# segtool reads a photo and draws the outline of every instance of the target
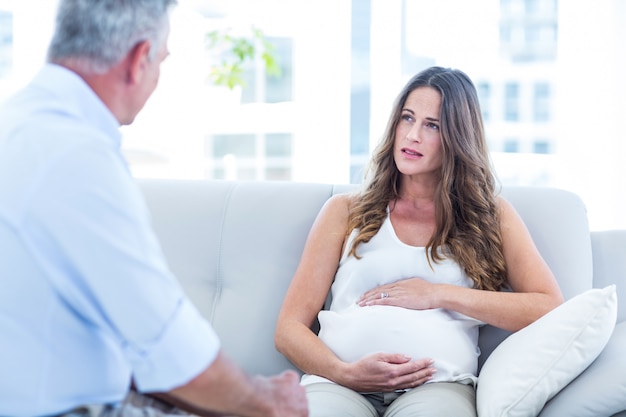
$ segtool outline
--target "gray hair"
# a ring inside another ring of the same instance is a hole
[[[178,0],[59,0],[55,31],[48,50],[47,60],[52,63],[58,63],[68,59],[73,60],[81,66],[81,70],[91,73],[103,73],[122,60],[131,49],[141,42],[146,40],[151,42],[150,59],[154,56],[159,46],[165,41],[169,10]]]

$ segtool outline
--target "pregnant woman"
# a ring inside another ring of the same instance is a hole
[[[537,250],[523,222],[510,203],[498,194],[495,176],[492,171],[475,86],[463,71],[433,66],[415,75],[399,94],[381,142],[374,153],[361,191],[333,196],[325,204],[312,227],[297,270],[288,291],[278,319],[275,338],[277,349],[302,370],[311,417],[350,416],[371,417],[440,416],[451,417],[476,416],[475,397],[478,355],[478,328],[485,323],[512,331],[522,329],[564,301],[555,278]],[[323,309],[329,290],[333,298],[328,309]],[[320,326],[319,335],[314,332],[316,318]]]

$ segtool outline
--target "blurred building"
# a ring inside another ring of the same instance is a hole
[[[368,156],[384,131],[394,98],[408,78],[431,64],[458,68],[467,73],[476,84],[486,125],[487,137],[499,179],[506,185],[553,186],[575,190],[587,203],[594,228],[626,224],[626,165],[621,160],[626,142],[621,120],[626,112],[626,53],[620,40],[626,39],[626,2],[619,0],[436,0],[320,0],[313,2],[286,0],[180,0],[173,17],[169,48],[172,53],[163,65],[159,87],[133,125],[124,127],[124,148],[135,176],[146,177],[308,181],[337,183],[360,182]],[[55,0],[8,1],[0,0],[0,99],[30,79],[43,60],[52,29]],[[230,28],[241,34],[253,26],[261,28],[276,49],[282,74],[278,79],[265,73],[261,59],[246,67],[246,87],[232,91],[211,85],[207,78],[212,58],[206,47],[205,34],[217,28]]]

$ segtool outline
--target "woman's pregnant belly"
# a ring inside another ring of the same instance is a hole
[[[375,306],[362,307],[356,306],[341,312],[323,311],[318,314],[320,325],[319,337],[344,362],[354,362],[368,355],[381,352],[402,354],[414,359],[433,358],[437,372],[433,381],[454,381],[476,375],[479,351],[477,343],[479,322],[466,316],[443,309],[423,310],[414,310],[391,306]]]

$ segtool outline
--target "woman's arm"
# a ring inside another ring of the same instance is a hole
[[[350,200],[349,195],[338,195],[333,197],[325,204],[313,225],[303,251],[300,263],[285,297],[277,322],[275,340],[277,350],[283,354],[303,372],[321,376],[357,391],[388,391],[418,386],[429,380],[435,371],[429,359],[412,360],[400,354],[375,354],[353,363],[343,362],[323,343],[311,329],[312,325],[323,306],[333,281],[343,250],[347,229]]]
[[[333,281],[340,259],[347,230],[349,199],[348,195],[337,195],[330,198],[322,208],[311,229],[304,248],[299,265],[286,294],[277,322],[275,337],[276,349],[283,354],[303,372],[322,376],[335,380],[331,371],[337,369],[342,365],[339,360],[313,332],[311,328],[323,306]]]
[[[364,294],[360,302],[361,306],[379,304],[394,305],[417,309],[443,308],[453,310],[500,328],[515,332],[533,322],[563,302],[563,297],[555,277],[539,253],[525,224],[511,204],[503,198],[498,198],[500,210],[503,248],[509,283],[513,292],[496,292],[471,289],[445,284],[432,284],[418,278],[409,279],[376,288]],[[388,298],[380,299],[380,292],[387,292]]]

